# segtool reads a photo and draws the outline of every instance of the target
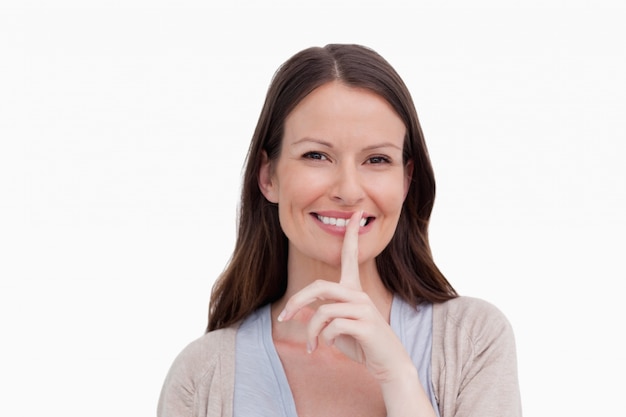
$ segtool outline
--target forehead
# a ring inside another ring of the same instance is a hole
[[[328,141],[348,141],[356,139],[360,142],[383,141],[391,141],[401,147],[404,140],[406,128],[402,120],[388,102],[379,95],[366,89],[351,87],[336,81],[321,86],[314,90],[299,103],[288,116],[285,121],[284,139],[285,143],[297,141],[305,137],[311,137]]]

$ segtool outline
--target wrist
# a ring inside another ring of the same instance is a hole
[[[380,386],[383,390],[388,389],[392,390],[407,386],[413,386],[418,383],[421,387],[417,370],[413,363],[405,363],[400,365],[393,370],[388,371],[385,375],[381,375],[379,379]]]
[[[433,417],[436,415],[432,405],[420,381],[416,367],[412,363],[403,366],[389,373],[385,379],[381,380],[380,384],[384,400],[387,410],[388,417],[415,415],[427,417]]]

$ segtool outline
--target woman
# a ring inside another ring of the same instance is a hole
[[[433,262],[428,240],[428,223],[435,196],[435,182],[428,154],[411,96],[395,70],[378,53],[359,45],[331,45],[300,51],[279,68],[273,79],[247,156],[236,246],[229,265],[215,284],[211,300],[207,333],[184,349],[173,364],[163,386],[158,409],[159,416],[412,416],[521,416],[514,337],[508,321],[494,306],[477,299],[459,297]]]

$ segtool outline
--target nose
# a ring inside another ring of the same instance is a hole
[[[332,189],[331,191],[333,200],[345,206],[355,206],[363,200],[365,193],[363,188],[362,179],[357,167],[353,164],[342,164],[336,171]]]

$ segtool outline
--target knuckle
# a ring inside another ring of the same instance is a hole
[[[318,307],[316,312],[315,315],[318,320],[323,321],[327,321],[329,316],[330,310],[330,308],[328,304],[322,304],[322,305]]]
[[[369,296],[364,292],[358,292],[356,297],[358,302],[364,304],[369,304],[370,300]]]
[[[321,279],[316,279],[311,285],[314,289],[319,290],[323,288],[325,284],[326,281]]]

